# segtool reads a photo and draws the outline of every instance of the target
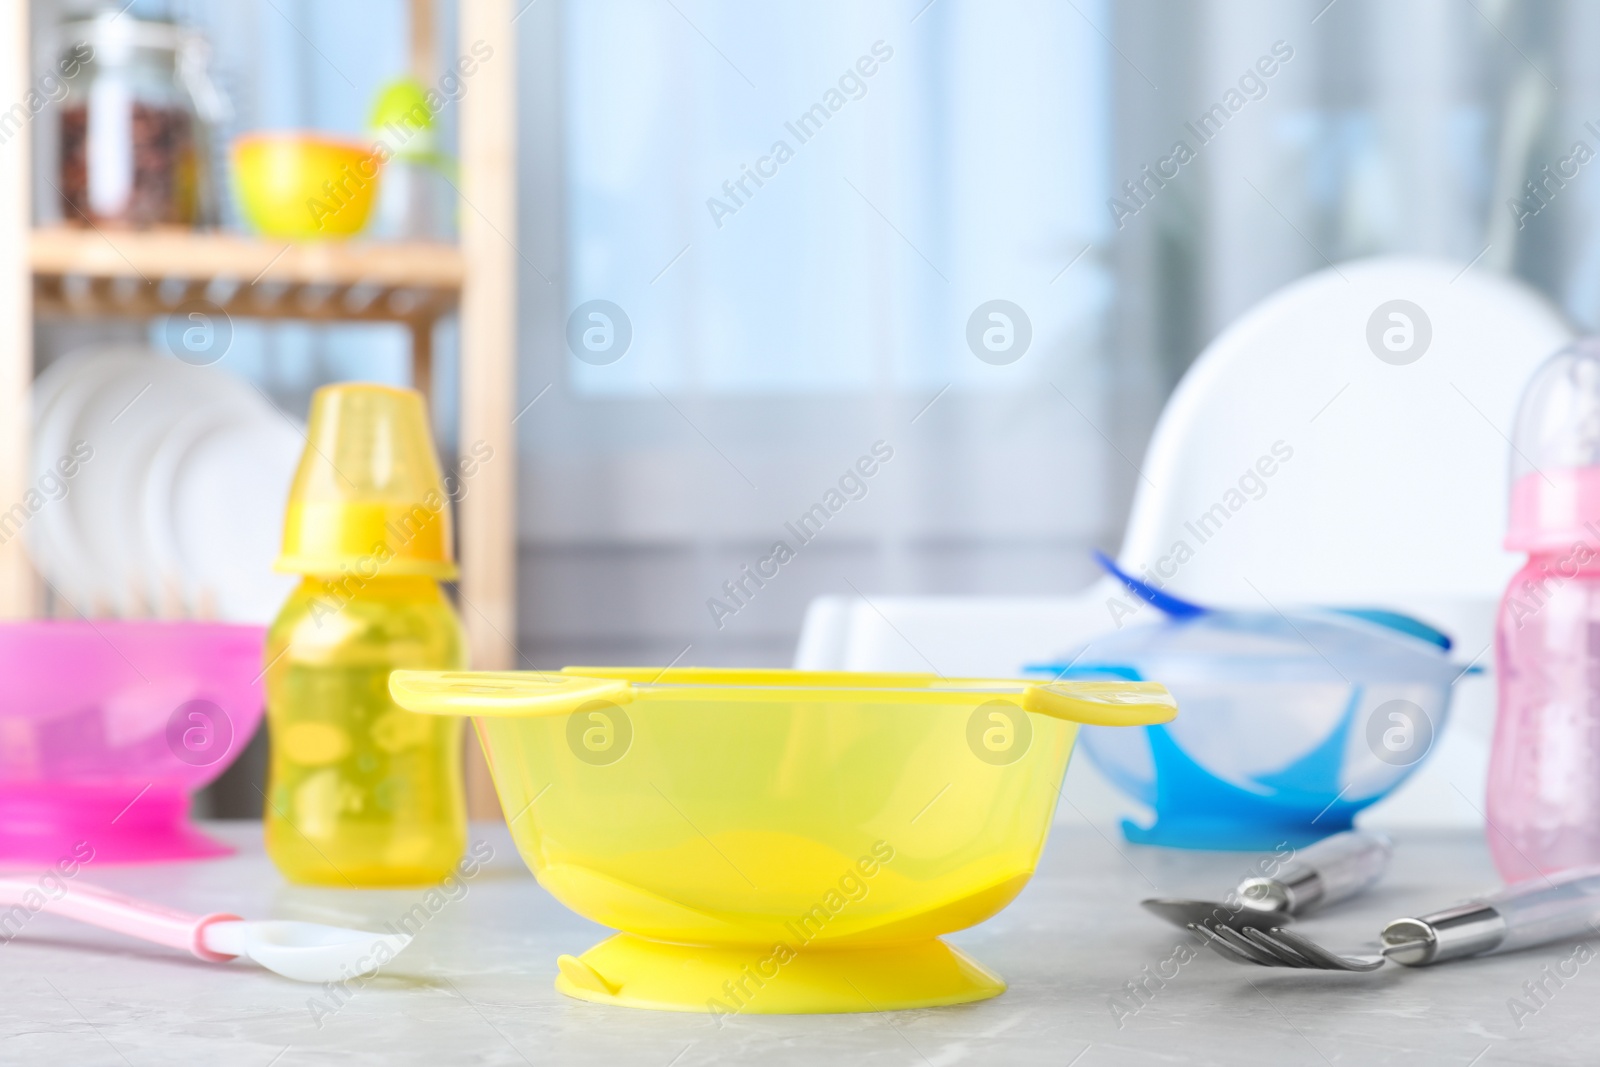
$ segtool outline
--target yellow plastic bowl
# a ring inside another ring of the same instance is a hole
[[[990,918],[1016,896],[1036,868],[1079,723],[1133,726],[1170,721],[1177,709],[1165,688],[1148,682],[1045,683],[908,675],[694,669],[568,668],[559,674],[394,672],[389,685],[396,702],[413,711],[473,716],[518,850],[541,884],[571,910],[622,932],[577,957],[560,956],[557,989],[580,999],[647,1008],[720,1013],[819,1013],[913,1008],[981,1000],[1004,991],[1002,979],[937,937]]]
[[[371,145],[306,133],[260,133],[238,137],[233,144],[233,170],[239,207],[251,226],[263,236],[292,240],[334,239],[351,237],[363,228],[374,205],[381,165]]]

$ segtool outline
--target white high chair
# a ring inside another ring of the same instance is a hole
[[[1297,281],[1256,306],[1221,333],[1192,365],[1162,412],[1145,459],[1119,563],[1198,602],[1268,610],[1288,604],[1382,606],[1416,615],[1453,636],[1458,660],[1490,665],[1495,603],[1521,559],[1501,548],[1506,510],[1508,439],[1522,386],[1539,363],[1573,337],[1562,317],[1542,297],[1512,279],[1438,260],[1386,257],[1348,263]],[[947,675],[1012,675],[1029,663],[1045,662],[1097,634],[1156,614],[1107,578],[1074,597],[820,597],[809,606],[794,664],[803,669],[938,671]],[[1417,775],[1362,817],[1362,825],[1479,825],[1493,711],[1493,680],[1483,676],[1458,682],[1450,725]],[[1074,807],[1097,823],[1136,809],[1095,775],[1087,760],[1075,760],[1065,795]]]

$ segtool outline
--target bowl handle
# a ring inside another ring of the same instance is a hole
[[[618,705],[632,702],[634,695],[632,684],[621,679],[603,679],[535,671],[513,672],[454,672],[399,670],[390,673],[389,691],[400,707],[415,712],[438,715],[525,717],[568,714],[588,702],[601,699]]]
[[[1171,721],[1178,713],[1176,702],[1164,685],[1150,682],[1074,681],[1029,686],[1024,692],[1021,703],[1025,710],[1077,723],[1108,726],[1130,726],[1159,724]]]

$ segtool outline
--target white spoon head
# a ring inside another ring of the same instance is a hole
[[[413,938],[407,935],[378,933],[297,921],[239,922],[236,936],[227,936],[230,948],[220,950],[246,956],[267,969],[294,980],[318,983],[374,974],[408,946]]]

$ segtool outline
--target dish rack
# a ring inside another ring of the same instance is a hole
[[[0,495],[0,511],[27,492],[34,318],[141,318],[165,314],[190,299],[205,298],[237,318],[396,322],[410,331],[413,383],[426,393],[431,379],[434,327],[444,316],[460,317],[460,438],[493,447],[497,462],[484,465],[458,508],[460,584],[474,667],[511,668],[514,652],[502,634],[515,634],[515,304],[516,250],[500,235],[515,231],[514,99],[516,75],[512,0],[475,0],[459,6],[459,39],[491,42],[499,61],[484,65],[459,103],[462,193],[475,209],[461,212],[459,244],[404,242],[293,244],[228,233],[179,229],[121,230],[32,226],[32,163],[26,130],[0,147]],[[25,99],[32,66],[28,0],[0,0],[0,98]],[[0,619],[40,618],[45,612],[45,591],[17,536],[0,542]],[[408,0],[412,72],[428,83],[439,74],[432,0]],[[485,768],[469,764],[469,791],[475,816],[498,814]]]

